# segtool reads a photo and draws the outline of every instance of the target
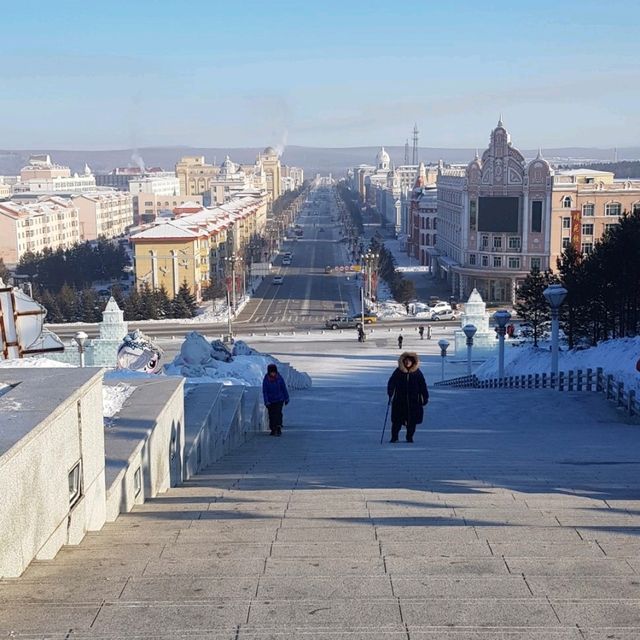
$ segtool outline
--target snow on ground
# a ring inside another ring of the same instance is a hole
[[[135,387],[123,383],[119,383],[115,386],[103,385],[102,391],[103,399],[103,414],[104,418],[111,418],[117,414],[122,408],[125,402],[131,395],[134,391]]]
[[[27,358],[22,358],[6,360],[0,360],[0,368],[64,368],[75,367],[73,365],[52,360],[45,358],[34,358],[31,357]]]
[[[564,350],[559,353],[559,371],[565,371],[591,368],[595,371],[600,366],[606,374],[612,374],[617,381],[623,382],[626,388],[636,389],[640,394],[640,373],[635,368],[640,356],[640,336],[636,337],[605,341],[592,348],[577,350]],[[507,340],[505,351],[505,376],[549,373],[551,364],[550,343],[542,341],[537,349],[531,344],[510,347]],[[477,377],[482,379],[498,377],[498,360],[497,356],[488,360],[474,372]]]

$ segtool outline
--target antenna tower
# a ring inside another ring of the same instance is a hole
[[[418,165],[419,161],[418,156],[418,139],[419,133],[418,128],[416,123],[413,130],[413,144],[412,165]]]
[[[405,166],[409,164],[409,143],[407,138],[405,145],[404,162]]]

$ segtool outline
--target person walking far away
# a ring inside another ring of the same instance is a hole
[[[425,339],[424,338],[424,326],[420,325],[418,328],[419,335],[421,340]]]
[[[423,407],[428,403],[429,395],[426,381],[419,367],[419,359],[416,353],[410,352],[403,352],[398,361],[398,366],[389,378],[387,385],[387,391],[391,405],[391,443],[396,443],[402,426],[406,424],[406,441],[412,443],[417,424],[423,423],[424,411]]]
[[[361,325],[357,326],[358,340],[360,342],[364,342],[366,337],[365,335],[365,331]]]
[[[267,372],[264,377],[262,386],[264,403],[267,408],[269,420],[269,425],[272,436],[282,436],[283,412],[283,405],[289,404],[289,396],[285,381],[279,373],[275,364],[269,364],[267,368]]]
[[[430,340],[431,340],[432,334],[432,328],[429,324],[427,327],[427,339]]]
[[[403,337],[401,333],[398,337],[398,348],[401,349],[402,349],[403,341]]]

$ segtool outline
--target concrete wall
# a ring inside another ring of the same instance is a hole
[[[114,419],[110,420],[105,432],[106,484],[107,490],[107,521],[114,521],[119,514],[130,511],[135,504],[139,504],[179,484],[183,479],[184,449],[184,379],[176,377],[157,377],[157,379],[143,378],[127,378],[125,383],[136,388]],[[115,385],[118,380],[107,380],[104,384]]]
[[[14,386],[0,397],[0,494],[3,498],[0,513],[0,577],[18,577],[33,559],[53,558],[62,545],[79,543],[87,531],[101,529],[105,520],[105,470],[102,410],[102,370],[73,369],[60,376],[60,369],[7,369],[0,371],[0,382]],[[81,461],[81,495],[75,503],[70,505],[68,473]]]

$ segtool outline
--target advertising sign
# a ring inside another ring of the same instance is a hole
[[[581,210],[571,210],[571,243],[576,250],[581,251],[581,233],[582,217]]]

